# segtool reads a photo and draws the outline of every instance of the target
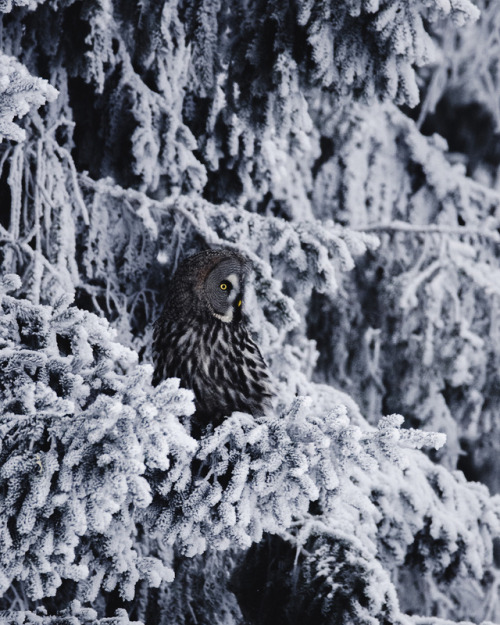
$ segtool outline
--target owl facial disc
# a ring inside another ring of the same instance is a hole
[[[226,323],[232,322],[234,315],[234,303],[237,298],[240,302],[240,297],[239,286],[240,282],[238,276],[234,273],[232,273],[226,277],[219,286],[224,292],[227,292],[226,303],[226,311],[223,315],[214,311],[214,316]]]
[[[229,323],[233,321],[235,317],[235,308],[239,308],[241,299],[241,293],[245,276],[245,268],[241,266],[237,259],[225,259],[216,265],[210,273],[206,282],[206,289],[205,294],[208,299],[210,308],[214,316],[224,322]]]

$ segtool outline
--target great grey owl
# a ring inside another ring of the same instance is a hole
[[[217,425],[235,410],[261,415],[270,404],[272,395],[270,378],[267,367],[257,346],[249,335],[242,311],[242,302],[245,283],[250,269],[250,263],[238,253],[228,250],[208,250],[190,257],[181,264],[172,279],[162,314],[154,324],[153,357],[155,366],[153,386],[168,377],[179,377],[182,386],[194,390],[196,411],[193,424],[194,435],[202,433],[209,424]]]

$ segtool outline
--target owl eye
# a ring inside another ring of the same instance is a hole
[[[224,291],[230,290],[231,286],[230,284],[226,282],[222,282],[220,285],[220,289]]]

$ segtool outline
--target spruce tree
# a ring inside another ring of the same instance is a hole
[[[198,623],[312,623],[435,625],[460,621],[500,621],[498,546],[500,537],[498,380],[500,341],[498,328],[499,154],[494,135],[498,122],[497,69],[500,57],[494,2],[461,0],[273,0],[241,1],[0,0],[3,39],[0,54],[0,259],[0,622],[53,624]],[[207,246],[236,248],[253,262],[253,276],[246,302],[251,327],[273,372],[278,398],[275,414],[262,418],[236,412],[198,441],[190,435],[193,395],[172,379],[151,387],[151,337],[166,283],[182,258]]]

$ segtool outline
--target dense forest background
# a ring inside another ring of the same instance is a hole
[[[11,624],[249,624],[443,625],[459,621],[500,622],[500,134],[500,10],[492,0],[237,0],[1,0],[0,87],[0,622]],[[199,442],[189,435],[192,396],[173,379],[151,388],[151,336],[169,278],[181,259],[198,250],[220,246],[238,249],[254,263],[244,311],[273,374],[278,395],[274,414],[261,419],[237,412]]]

